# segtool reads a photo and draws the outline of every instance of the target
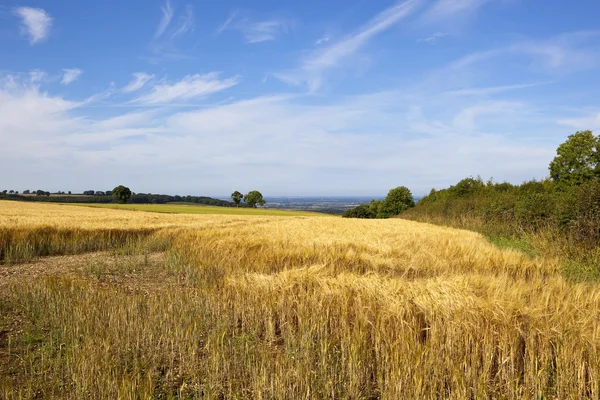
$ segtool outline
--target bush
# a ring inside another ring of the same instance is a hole
[[[377,217],[372,211],[368,204],[362,204],[354,208],[346,210],[342,215],[342,217],[347,218],[358,218],[369,219]]]

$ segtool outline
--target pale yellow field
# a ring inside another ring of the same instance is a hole
[[[0,391],[0,397],[19,398],[42,392],[46,397],[147,398],[415,398],[598,398],[600,394],[600,286],[596,284],[572,284],[562,279],[556,259],[532,259],[518,252],[494,248],[479,234],[402,220],[357,220],[311,216],[285,217],[163,214],[28,203],[0,202],[0,257],[11,265],[0,266],[0,309],[6,317],[0,323]],[[36,256],[72,254],[37,263]]]

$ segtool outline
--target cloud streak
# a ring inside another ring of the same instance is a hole
[[[83,72],[83,70],[75,68],[71,69],[63,69],[63,76],[61,82],[61,84],[66,85],[68,85],[79,78]]]
[[[134,79],[126,86],[121,91],[128,93],[140,90],[149,81],[154,78],[154,75],[149,74],[141,72],[133,74]]]
[[[154,105],[167,104],[176,100],[185,101],[193,99],[202,98],[214,93],[221,91],[236,85],[239,81],[239,77],[234,77],[223,79],[219,79],[219,73],[211,73],[202,75],[198,74],[194,75],[188,75],[181,80],[172,84],[164,80],[155,85],[150,92],[141,95],[132,101],[135,103],[149,105]]]
[[[292,24],[292,22],[288,20],[279,18],[275,18],[262,21],[253,21],[246,17],[241,18],[238,11],[231,14],[228,18],[219,28],[216,32],[217,36],[227,30],[236,30],[242,33],[246,43],[257,43],[276,40],[280,35],[287,32]]]
[[[29,36],[30,44],[33,45],[45,40],[49,35],[53,20],[51,16],[44,10],[40,8],[23,7],[14,8],[14,13],[21,18],[22,29],[22,33]]]
[[[486,3],[487,3],[493,0],[437,0],[434,4],[423,16],[423,21],[430,23],[434,23],[455,18],[459,16],[471,13],[475,11]]]
[[[417,3],[413,0],[409,0],[395,5],[382,11],[369,21],[354,34],[314,53],[303,62],[301,67],[297,70],[280,73],[275,75],[284,81],[295,85],[306,84],[311,92],[315,92],[322,87],[325,72],[336,67],[343,61],[349,58],[368,43],[373,37],[390,28],[411,13]]]
[[[170,0],[167,0],[163,6],[161,7],[162,17],[154,36],[156,38],[161,37],[165,32],[171,21],[173,17],[173,9]]]
[[[436,42],[441,38],[449,35],[448,33],[442,32],[437,32],[429,36],[424,38],[418,39],[418,42],[422,42],[432,44]]]

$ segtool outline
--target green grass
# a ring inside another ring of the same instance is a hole
[[[501,249],[511,249],[519,251],[527,255],[532,258],[537,257],[541,255],[539,251],[527,240],[522,238],[501,236],[495,235],[486,235],[487,239],[493,244],[497,247]]]
[[[273,209],[253,208],[220,207],[216,206],[208,206],[192,204],[188,205],[176,204],[87,204],[80,203],[76,204],[68,204],[72,205],[101,208],[121,209],[128,210],[152,212],[165,213],[188,214],[212,214],[235,215],[249,215],[272,216],[330,216],[327,214],[304,211],[297,211]]]

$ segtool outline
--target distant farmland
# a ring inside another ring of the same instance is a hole
[[[225,207],[209,206],[194,204],[169,203],[164,205],[146,204],[86,204],[82,206],[91,207],[139,211],[166,213],[199,214],[243,215],[281,216],[324,216],[321,214],[311,212],[271,209],[262,208],[234,207]]]

